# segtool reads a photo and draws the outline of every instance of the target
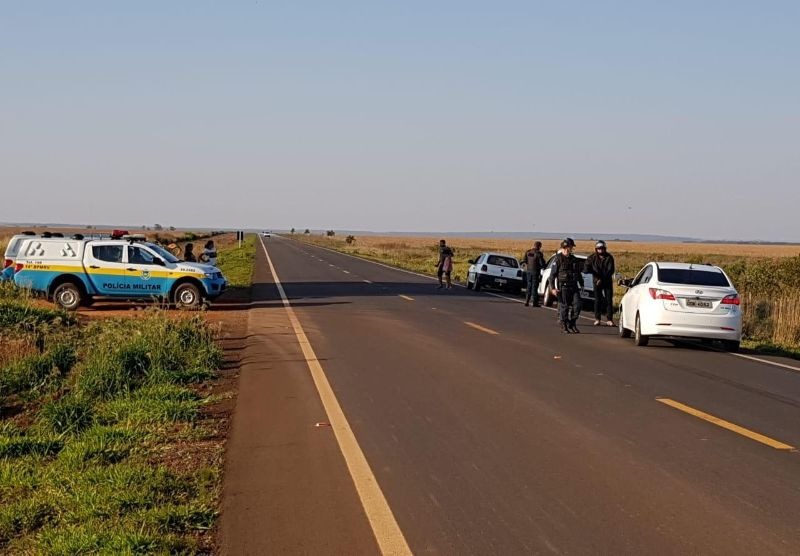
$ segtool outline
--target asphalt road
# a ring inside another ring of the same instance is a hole
[[[525,308],[521,303],[460,288],[443,292],[429,279],[282,238],[263,241],[288,298],[411,551],[422,554],[800,554],[800,453],[787,447],[800,447],[800,365],[785,360],[791,370],[698,347],[658,341],[643,349],[617,337],[616,329],[594,327],[584,320],[581,335],[560,335],[553,310]],[[312,426],[326,417],[298,349],[292,357],[269,364],[270,374],[253,369],[235,416],[226,479],[226,493],[237,492],[242,498],[223,507],[223,538],[229,552],[378,553],[369,523],[330,428]],[[278,292],[260,246],[256,306],[281,307]],[[262,410],[273,415],[253,420],[251,408],[298,395],[305,400],[282,413],[280,407]],[[275,349],[292,350],[298,341],[285,321]],[[258,457],[264,445],[290,447]],[[246,548],[234,539],[249,534]]]

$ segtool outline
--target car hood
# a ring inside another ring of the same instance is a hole
[[[188,270],[192,272],[198,272],[206,274],[221,272],[218,268],[212,265],[200,263],[188,262],[181,262],[177,263],[178,269],[184,269]]]

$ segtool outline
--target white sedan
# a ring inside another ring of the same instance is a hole
[[[628,289],[621,301],[619,324],[619,333],[624,339],[633,335],[636,346],[645,346],[651,337],[674,337],[700,339],[707,342],[718,340],[730,351],[737,351],[740,345],[742,330],[742,318],[739,295],[724,271],[717,266],[680,263],[650,262],[631,280],[621,280],[620,284]]]
[[[511,255],[499,253],[484,253],[475,259],[469,261],[471,265],[468,270],[466,287],[478,291],[483,287],[499,289],[518,295],[523,287],[523,278],[522,271],[517,260]]]

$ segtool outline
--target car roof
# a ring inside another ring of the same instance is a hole
[[[660,269],[691,270],[695,270],[717,272],[722,272],[720,268],[709,264],[688,263],[678,262],[653,262],[650,264],[655,264]]]

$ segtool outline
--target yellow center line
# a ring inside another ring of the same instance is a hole
[[[655,398],[659,402],[731,431],[776,449],[781,450],[794,450],[794,447],[724,420],[668,398]]]
[[[399,295],[399,297],[408,301],[414,301],[414,298],[404,295]]]
[[[482,326],[472,322],[464,321],[464,325],[465,324],[470,327],[488,334],[493,335],[499,335],[499,332],[493,330]]]

